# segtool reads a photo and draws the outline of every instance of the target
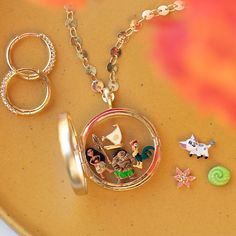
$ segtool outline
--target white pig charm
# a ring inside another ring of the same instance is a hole
[[[204,157],[206,159],[208,159],[209,155],[209,151],[208,153],[209,148],[215,145],[215,141],[211,141],[207,144],[199,143],[195,136],[193,135],[192,134],[191,138],[187,139],[186,141],[182,141],[179,143],[181,147],[188,151],[189,152],[189,156],[196,155],[197,157],[197,159]]]

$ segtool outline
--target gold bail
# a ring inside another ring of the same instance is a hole
[[[114,92],[113,94],[109,89],[110,88],[104,88],[102,92],[102,98],[104,102],[108,104],[110,110],[111,108],[112,110],[112,104],[115,98]]]

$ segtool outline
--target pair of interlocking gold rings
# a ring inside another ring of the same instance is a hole
[[[47,76],[52,70],[54,66],[55,62],[56,54],[55,49],[52,43],[48,37],[44,34],[40,33],[25,33],[15,37],[8,45],[6,53],[6,57],[7,63],[10,69],[6,76],[3,79],[1,83],[0,92],[1,97],[4,104],[8,109],[8,110],[17,115],[32,115],[37,113],[41,111],[46,107],[49,102],[51,95],[51,89],[50,82]],[[47,64],[41,71],[36,69],[28,68],[24,68],[18,69],[13,65],[12,58],[12,50],[15,44],[22,39],[26,38],[28,37],[36,37],[42,40],[46,45],[48,50],[49,56]],[[12,102],[9,97],[8,92],[8,86],[10,82],[15,76],[17,76],[22,79],[31,81],[32,80],[36,80],[41,79],[46,85],[46,94],[43,100],[40,105],[31,109],[27,109],[18,107],[14,104]]]

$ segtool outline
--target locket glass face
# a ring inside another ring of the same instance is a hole
[[[87,124],[76,142],[71,145],[73,149],[74,156],[69,158],[76,159],[76,161],[71,161],[76,163],[77,167],[71,167],[75,173],[71,175],[71,171],[68,170],[71,178],[80,176],[76,181],[82,182],[77,185],[81,188],[86,188],[86,182],[85,178],[81,173],[81,168],[89,178],[99,185],[105,188],[118,191],[129,190],[138,187],[146,182],[153,174],[160,161],[160,142],[156,131],[152,124],[144,117],[129,109],[121,108],[114,108],[106,111],[96,116]],[[62,151],[64,156],[65,152],[63,150],[66,146],[64,136],[59,125],[59,132]],[[66,157],[67,165],[71,162]],[[80,173],[78,176],[76,173],[76,168]],[[76,134],[69,132],[72,136]],[[71,125],[67,127],[71,130]],[[76,139],[72,137],[72,141]]]

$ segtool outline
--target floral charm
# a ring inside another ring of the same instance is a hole
[[[190,176],[191,172],[189,168],[183,171],[181,170],[177,167],[176,170],[176,175],[174,177],[177,182],[177,187],[180,188],[183,186],[187,186],[189,188],[192,181],[193,181],[197,178],[194,176]]]

